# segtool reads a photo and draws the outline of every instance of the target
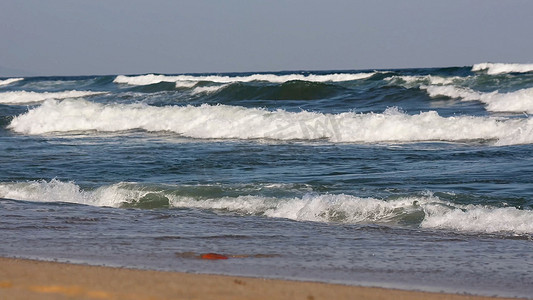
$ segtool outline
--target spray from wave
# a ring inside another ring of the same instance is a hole
[[[212,198],[193,194],[184,195],[180,192],[181,186],[156,186],[148,187],[133,183],[119,183],[90,190],[84,190],[72,182],[63,182],[54,179],[50,181],[37,181],[13,183],[0,183],[0,198],[41,202],[66,202],[97,206],[150,208],[168,208],[172,207],[195,208],[218,211],[222,210],[240,214],[290,219],[298,221],[329,222],[355,224],[401,224],[409,226],[467,232],[533,234],[533,211],[517,209],[513,207],[496,207],[481,205],[461,205],[442,200],[430,193],[393,199],[364,198],[343,194],[322,194],[308,193],[301,197],[268,197],[256,195],[226,196]],[[203,186],[195,186],[200,192]]]

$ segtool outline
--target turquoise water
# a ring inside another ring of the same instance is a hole
[[[0,255],[141,268],[268,277],[505,296],[532,296],[533,276],[533,155],[533,71],[526,65],[491,64],[456,68],[423,69],[217,74],[100,76],[0,79],[0,231],[5,242],[0,245]],[[235,257],[224,261],[202,261],[197,256],[210,251]]]

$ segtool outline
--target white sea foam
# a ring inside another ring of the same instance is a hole
[[[425,217],[420,227],[454,230],[459,231],[468,231],[492,233],[497,232],[511,232],[519,234],[533,233],[533,211],[529,210],[519,210],[513,207],[499,208],[477,205],[470,205],[459,207],[450,207],[449,205],[435,204],[428,204],[423,207],[425,213]]]
[[[226,87],[228,85],[226,84],[222,84],[224,85],[212,86],[203,86],[194,88],[191,94],[195,95],[198,94],[204,93],[205,94],[210,94],[218,91]]]
[[[338,195],[324,194],[320,195],[314,194],[309,194],[299,198],[280,198],[253,196],[226,197],[215,199],[171,198],[172,205],[176,207],[199,208],[206,209],[227,210],[245,214],[262,215],[274,218],[285,218],[300,221],[329,222],[358,223],[381,223],[394,222],[403,215],[419,210],[413,203],[418,203],[419,198],[407,198],[390,201],[368,198],[363,198],[342,194]]]
[[[272,74],[255,74],[247,76],[226,76],[212,75],[204,76],[182,75],[173,76],[149,74],[148,75],[130,76],[119,75],[114,80],[115,83],[119,83],[133,85],[144,85],[155,84],[161,82],[175,82],[178,87],[197,82],[204,81],[219,83],[250,82],[255,81],[263,81],[277,83],[282,83],[295,80],[318,82],[338,82],[358,80],[368,78],[374,75],[375,71],[368,73],[357,73],[353,74],[349,73],[341,73],[320,75],[312,74],[307,75],[299,74],[278,75]]]
[[[10,79],[0,80],[0,86],[8,85],[13,83],[16,82],[24,80],[24,78],[8,78]]]
[[[430,96],[433,97],[442,96],[446,96],[452,98],[461,98],[462,100],[469,101],[479,100],[483,97],[483,93],[477,92],[467,88],[462,88],[449,85],[443,86],[437,86],[433,85],[431,86],[421,86],[420,88],[427,91]]]
[[[5,104],[24,104],[40,102],[44,101],[48,99],[58,99],[75,98],[93,95],[99,94],[103,94],[103,92],[84,91],[70,90],[72,91],[54,92],[42,92],[20,91],[16,91],[0,92],[0,103]]]
[[[190,88],[195,86],[198,82],[194,81],[177,81],[175,84],[176,88]]]
[[[54,179],[48,182],[43,180],[38,181],[11,183],[0,183],[0,198],[40,202],[62,202],[82,204],[96,206],[103,206],[116,207],[125,202],[141,198],[148,193],[141,190],[142,189],[135,190],[124,188],[126,184],[122,183],[104,187],[91,191],[84,191],[79,186],[72,182],[64,182]]]
[[[330,222],[357,224],[381,224],[400,223],[410,216],[423,214],[419,227],[467,232],[533,234],[533,210],[521,210],[511,207],[502,208],[478,205],[459,205],[444,201],[430,194],[407,197],[391,200],[364,198],[342,194],[308,194],[302,197],[288,198],[279,198],[247,195],[234,197],[207,198],[177,195],[178,186],[170,190],[155,187],[147,188],[131,183],[119,183],[86,191],[72,182],[62,182],[56,179],[49,181],[37,181],[18,183],[0,183],[0,198],[41,202],[66,202],[97,206],[119,207],[127,203],[139,203],[145,197],[156,195],[163,199],[168,199],[169,206],[185,208],[198,208],[210,210],[223,210],[243,214],[261,215],[274,218],[285,218],[299,221]]]
[[[533,118],[513,119],[468,116],[442,117],[433,111],[410,115],[401,112],[394,108],[390,108],[383,113],[360,114],[351,112],[336,114],[326,114],[306,111],[296,112],[288,112],[280,109],[273,111],[257,108],[248,108],[224,105],[176,106],[155,107],[144,104],[100,104],[81,99],[68,99],[63,101],[49,100],[25,113],[14,118],[8,127],[14,131],[25,134],[42,134],[54,132],[85,131],[94,131],[109,132],[139,129],[151,132],[173,132],[186,137],[205,139],[261,139],[284,140],[315,140],[322,139],[331,142],[366,143],[389,142],[446,141],[482,140],[495,140],[497,145],[522,144],[533,143]]]
[[[481,71],[486,70],[487,74],[491,75],[507,73],[524,73],[533,71],[533,64],[528,64],[496,63],[479,63],[481,64],[476,64],[472,67],[472,71],[476,72],[477,71]]]
[[[445,86],[421,86],[420,88],[426,90],[431,97],[444,96],[455,98],[459,98],[465,101],[479,101],[485,103],[487,111],[500,112],[522,112],[533,113],[533,88],[524,89],[513,92],[505,93],[494,92],[486,93],[477,92],[467,88],[462,88],[449,85]]]
[[[460,77],[456,76],[448,77],[429,75],[424,75],[422,76],[394,76],[385,78],[385,80],[395,84],[399,84],[404,85],[407,87],[413,87],[421,85],[446,85],[455,83],[463,81],[470,78],[468,77]]]

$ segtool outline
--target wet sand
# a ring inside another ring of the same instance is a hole
[[[350,286],[333,284],[227,276],[154,271],[94,266],[5,258],[0,258],[0,299],[142,299],[274,299],[303,299],[307,300],[328,299],[428,299],[494,299],[486,297],[398,290],[379,288]]]

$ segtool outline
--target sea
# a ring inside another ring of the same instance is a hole
[[[533,117],[533,64],[482,63],[463,67],[333,71],[298,71],[243,73],[174,74],[126,74],[94,76],[0,78],[0,256],[152,270],[235,275],[492,296],[533,297]],[[202,259],[208,253],[215,253],[226,259]]]

